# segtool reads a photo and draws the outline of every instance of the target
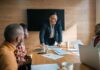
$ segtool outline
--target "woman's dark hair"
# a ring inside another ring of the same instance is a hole
[[[28,33],[27,24],[21,23],[20,22],[20,26],[23,28],[24,32],[24,38],[26,39],[28,37]]]
[[[19,24],[24,28],[22,29],[27,29],[27,24],[21,23]]]
[[[96,25],[95,30],[95,34],[100,36],[100,23]]]
[[[27,24],[21,23],[20,24],[25,30],[27,28]]]

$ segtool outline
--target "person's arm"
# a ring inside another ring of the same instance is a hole
[[[39,36],[40,40],[40,44],[43,45],[44,45],[44,38],[46,25],[44,24],[41,29],[40,32]]]
[[[0,57],[2,61],[2,66],[3,70],[18,70],[18,65],[16,61],[16,59],[13,55],[8,53],[8,54],[3,55]]]
[[[57,27],[58,36],[57,40],[58,39],[57,43],[59,44],[57,45],[61,44],[62,40],[62,27],[60,23],[59,23]]]

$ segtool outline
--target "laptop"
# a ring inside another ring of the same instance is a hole
[[[100,58],[99,51],[98,50],[100,49],[92,47],[85,46],[81,46],[80,48],[79,46],[80,59],[81,63],[85,64],[93,68],[93,69],[100,70],[99,66],[100,68],[100,64],[98,63],[100,63],[99,59],[100,60],[99,56]]]

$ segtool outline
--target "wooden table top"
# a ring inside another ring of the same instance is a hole
[[[44,64],[53,64],[57,63],[58,64],[64,62],[68,62],[73,64],[73,70],[93,70],[93,69],[81,63],[80,64],[80,60],[79,56],[78,56],[74,54],[73,53],[64,55],[65,56],[61,58],[56,60],[50,59],[42,56],[40,56],[44,54],[38,54],[38,53],[33,51],[34,49],[31,51],[32,57],[32,63],[33,65]],[[49,53],[53,52],[53,53],[55,52],[51,51]],[[35,49],[36,49],[36,48],[35,47]]]

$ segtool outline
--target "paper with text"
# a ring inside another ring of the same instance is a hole
[[[46,54],[42,55],[42,56],[55,60],[63,57],[65,56],[62,56],[54,54],[48,53],[50,54]]]

